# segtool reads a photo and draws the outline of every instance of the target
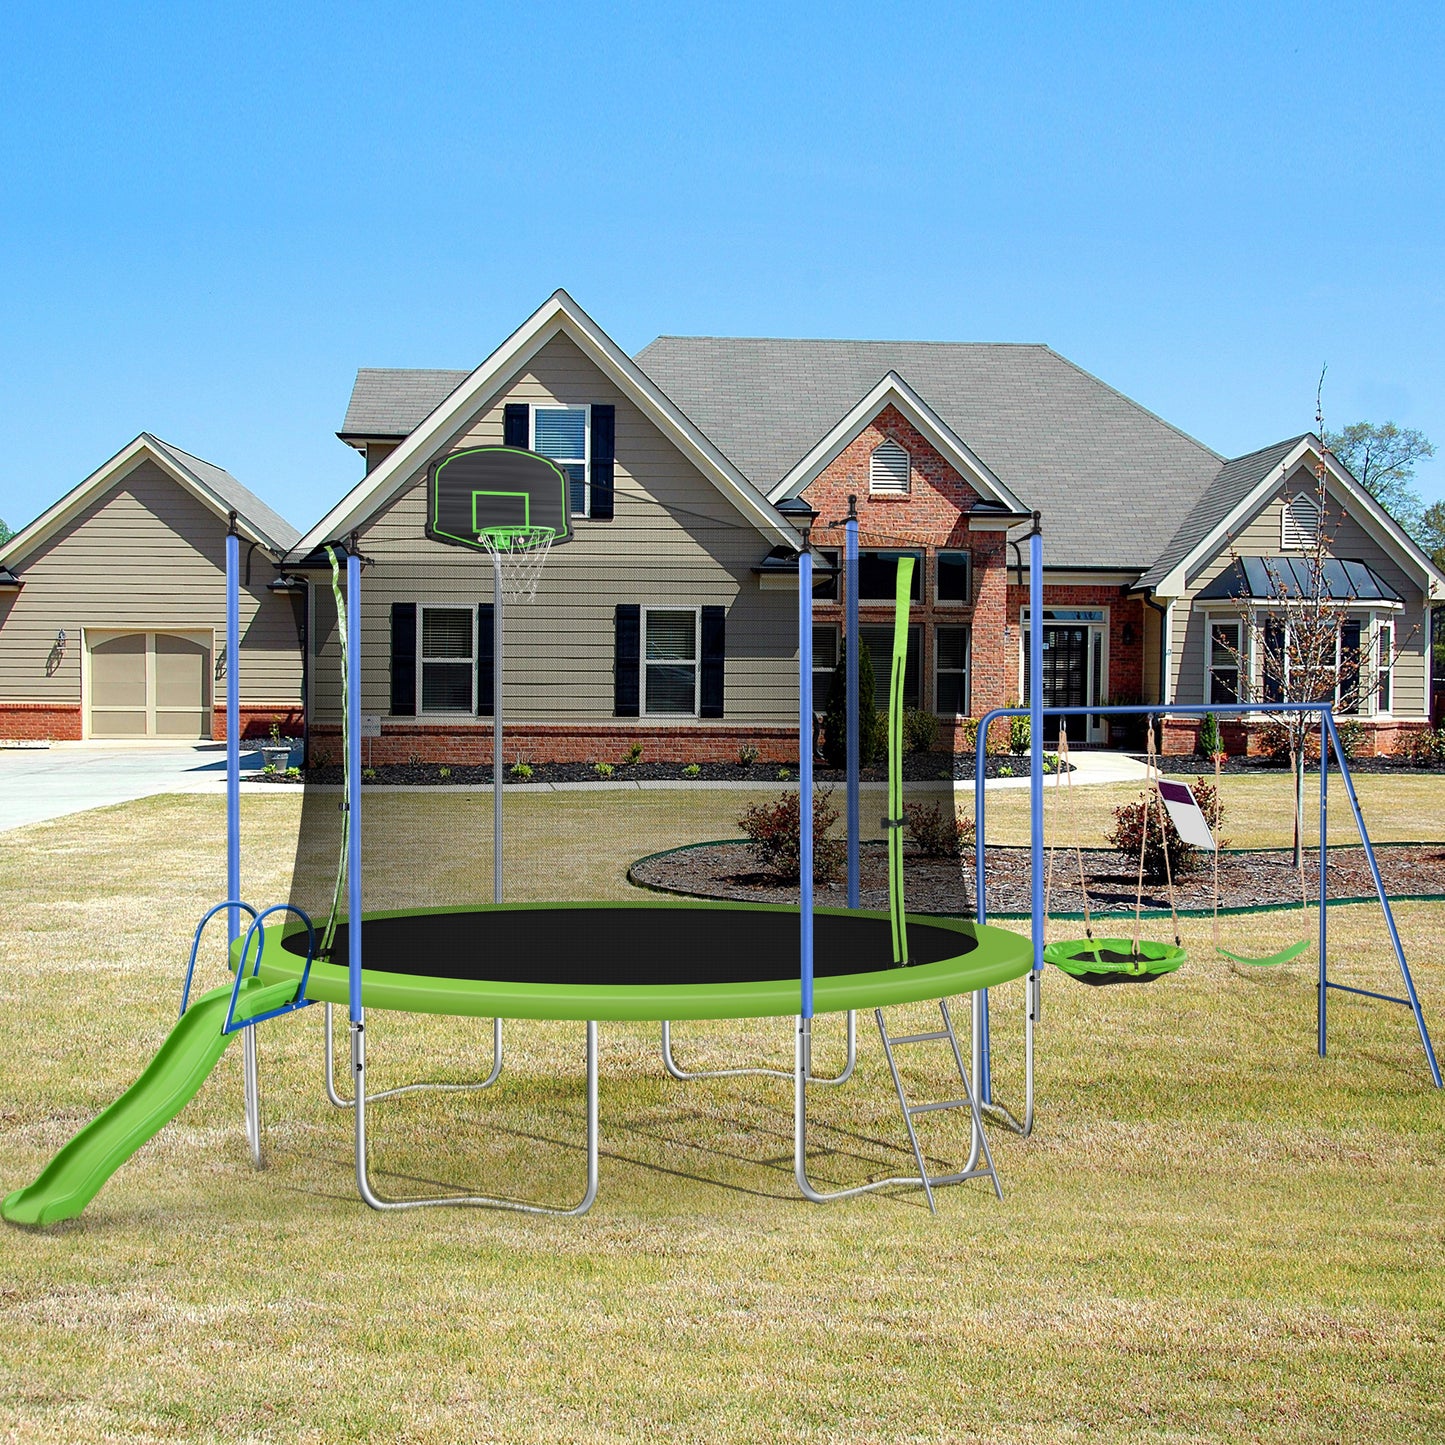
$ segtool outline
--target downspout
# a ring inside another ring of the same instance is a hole
[[[1141,593],[1144,603],[1160,615],[1161,621],[1159,669],[1159,703],[1164,706],[1171,702],[1172,644],[1172,624],[1173,598],[1166,604],[1158,603],[1151,593]]]

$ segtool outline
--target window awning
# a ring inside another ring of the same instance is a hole
[[[1277,555],[1236,558],[1222,574],[1197,595],[1196,601],[1237,600],[1264,603],[1322,595],[1333,601],[1403,603],[1403,597],[1362,560],[1327,558],[1321,564],[1318,589],[1313,574],[1313,558],[1306,556]]]

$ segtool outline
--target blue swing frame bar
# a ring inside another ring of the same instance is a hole
[[[1038,790],[1031,804],[1031,927],[1034,949],[1033,983],[1043,970],[1042,765],[1042,718],[1080,716],[1144,716],[1149,718],[1310,714],[1319,716],[1321,748],[1319,803],[1320,866],[1318,908],[1317,1050],[1320,1057],[1327,1057],[1328,992],[1348,993],[1408,1007],[1414,1018],[1434,1086],[1442,1088],[1442,1076],[1390,902],[1329,703],[1169,704],[1114,706],[1040,707],[1040,688],[1032,687],[1030,708],[996,708],[981,718],[976,746],[976,779],[984,776],[988,730],[995,719],[1030,716],[1031,786]],[[1329,760],[1332,756],[1338,766],[1407,996],[1391,995],[1336,982],[1328,978],[1328,909],[1327,886]],[[977,997],[975,1061],[982,1103],[993,1104],[988,999],[985,991]],[[985,857],[986,786],[975,785],[975,873],[976,919],[981,924],[987,921]],[[1031,578],[1030,654],[1032,659],[1031,678],[1041,677],[1041,608],[1033,603]],[[1036,1006],[1031,1002],[1030,1023],[1036,1016]]]

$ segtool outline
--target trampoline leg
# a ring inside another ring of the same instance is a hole
[[[264,1158],[261,1119],[257,1043],[255,1026],[243,1029],[244,1120],[247,1142],[253,1165],[256,1169],[264,1167]]]
[[[980,1104],[980,1111],[985,1120],[998,1124],[1026,1138],[1032,1135],[1035,1116],[1035,1027],[1041,1011],[1041,975],[1036,971],[1031,971],[1026,982],[1025,1062],[1025,1104],[1023,1120],[1018,1119],[1007,1107],[993,1100]],[[978,1066],[979,1051],[976,1043],[973,1055],[976,1070]],[[979,1016],[979,1011],[976,1007],[973,1014],[975,1029]]]
[[[672,1047],[670,1021],[663,1021],[661,1027],[661,1054],[664,1067],[668,1074],[679,1081],[688,1082],[728,1077],[753,1076],[793,1078],[793,1071],[763,1067],[751,1067],[693,1071],[683,1070],[676,1062]],[[821,1077],[812,1073],[810,1057],[808,1080],[812,1084],[826,1086],[844,1084],[850,1080],[855,1069],[857,1045],[856,1028],[856,1011],[848,1010],[846,1016],[846,1053],[844,1067],[837,1075]]]
[[[496,1083],[502,1070],[503,1058],[502,1018],[495,1018],[493,1026],[493,1063],[489,1073],[483,1080],[463,1083],[419,1082],[372,1094],[368,1097],[373,1101],[407,1093],[424,1091],[455,1092],[486,1089]],[[327,1098],[334,1107],[350,1109],[354,1106],[354,1098],[347,1098],[340,1093],[336,1084],[334,1057],[334,1025],[333,1004],[323,1004],[324,1014],[324,1081]]]
[[[363,1201],[378,1212],[437,1207],[466,1207],[491,1208],[542,1215],[570,1216],[586,1213],[596,1198],[599,1180],[599,1105],[597,1023],[591,1020],[586,1024],[587,1174],[585,1193],[577,1204],[569,1207],[550,1206],[479,1194],[417,1198],[391,1199],[378,1194],[369,1178],[366,1113],[369,1103],[385,1095],[368,1095],[365,1090],[365,1023],[351,1024],[351,1060],[355,1133],[355,1165],[358,1190]]]

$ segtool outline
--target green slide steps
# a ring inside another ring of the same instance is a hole
[[[198,997],[179,1020],[138,1080],[58,1152],[32,1185],[9,1194],[0,1205],[0,1216],[13,1224],[46,1225],[77,1217],[116,1169],[181,1111],[200,1089],[234,1035],[222,1034],[233,988],[229,982]],[[268,984],[246,978],[237,1003],[236,1019],[243,1020],[283,1005],[296,995],[297,980]]]

